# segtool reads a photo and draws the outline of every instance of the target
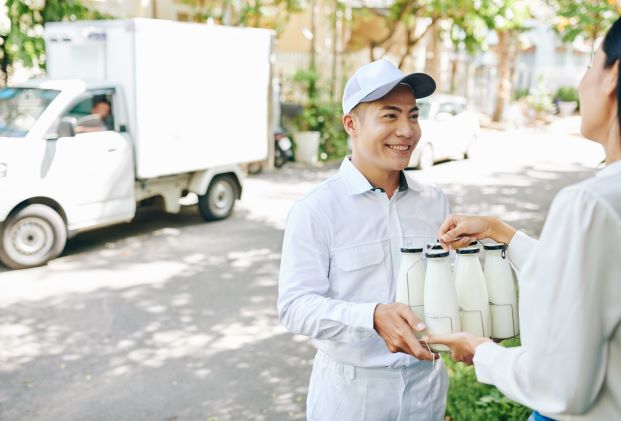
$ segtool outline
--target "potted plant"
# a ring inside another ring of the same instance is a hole
[[[318,163],[319,147],[321,134],[318,128],[318,117],[317,107],[313,104],[309,104],[304,106],[301,113],[293,119],[293,123],[295,130],[293,134],[295,145],[294,153],[295,161],[304,162],[314,164]]]
[[[561,87],[557,90],[555,97],[557,101],[558,108],[560,116],[566,117],[570,116],[577,110],[578,106],[578,94],[577,90],[573,87],[569,86]]]
[[[303,107],[302,112],[294,119],[293,123],[296,129],[293,135],[295,144],[294,155],[296,161],[305,162],[315,164],[318,162],[319,150],[319,146],[321,138],[320,127],[322,118],[317,103],[317,88],[318,74],[313,70],[298,70],[294,76],[294,82],[301,85],[307,91],[308,101]]]

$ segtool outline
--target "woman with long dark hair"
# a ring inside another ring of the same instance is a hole
[[[517,270],[520,290],[521,347],[505,348],[486,339],[465,333],[422,338],[429,343],[441,343],[450,347],[455,360],[474,364],[478,381],[497,386],[505,395],[535,410],[531,419],[560,419],[621,420],[621,110],[621,74],[618,69],[621,56],[621,18],[612,25],[579,86],[582,119],[581,130],[584,136],[603,145],[607,166],[594,177],[564,189],[554,198],[538,242],[496,218],[459,215],[448,216],[440,230],[439,236],[445,248],[459,248],[475,240],[487,238],[508,244],[508,254]]]

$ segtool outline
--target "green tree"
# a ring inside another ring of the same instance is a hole
[[[513,84],[513,71],[519,50],[519,35],[528,29],[528,21],[533,18],[533,9],[535,5],[535,0],[507,0],[503,1],[489,0],[482,0],[477,11],[489,29],[494,30],[497,36],[496,52],[498,59],[498,74],[496,90],[496,100],[492,117],[492,121],[501,121],[505,105],[510,100]]]
[[[5,5],[6,21],[0,27],[0,62],[1,84],[6,85],[9,76],[13,69],[15,64],[20,63],[26,67],[35,68],[43,68],[45,64],[45,47],[43,37],[43,28],[46,22],[68,21],[105,18],[108,17],[87,7],[79,0],[6,0]]]
[[[527,23],[532,17],[532,10],[535,0],[409,0],[395,0],[389,9],[366,9],[362,14],[381,18],[380,30],[369,41],[370,58],[374,61],[376,47],[381,47],[384,52],[397,51],[400,55],[400,67],[411,54],[411,49],[428,33],[432,38],[426,70],[433,75],[438,75],[441,38],[448,33],[456,51],[464,47],[470,54],[487,47],[486,40],[490,30],[495,32],[498,40],[496,47],[498,59],[498,82],[496,88],[496,101],[493,114],[494,121],[499,121],[504,111],[504,106],[510,97],[512,89],[512,73],[519,49],[519,35],[528,28]],[[443,32],[439,23],[449,20],[451,29]],[[457,71],[455,61],[452,70],[453,78]],[[423,28],[419,28],[421,20],[427,25]]]
[[[601,37],[618,17],[621,12],[621,5],[615,0],[585,0],[581,1],[567,0],[554,0],[553,7],[557,16],[553,23],[553,27],[561,37],[564,42],[572,42],[579,36],[581,36],[591,45],[592,53],[594,48],[596,40]]]
[[[179,0],[179,2],[186,4],[192,7],[194,11],[192,19],[198,22],[204,22],[212,18],[216,23],[233,26],[259,27],[273,29],[278,33],[284,29],[284,25],[288,22],[291,13],[301,10],[306,5],[302,4],[302,0],[242,0],[238,1],[228,0],[214,0],[210,1],[200,0]]]

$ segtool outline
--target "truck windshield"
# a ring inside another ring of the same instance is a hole
[[[11,137],[21,137],[25,136],[45,109],[60,92],[56,90],[33,88],[0,88],[0,136]]]

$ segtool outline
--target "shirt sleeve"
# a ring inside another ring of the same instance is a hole
[[[534,249],[538,242],[538,241],[521,231],[517,231],[508,246],[508,254],[511,262],[518,273],[529,255]]]
[[[329,285],[330,249],[328,224],[304,202],[297,202],[290,212],[287,221],[283,243],[279,282],[278,314],[281,322],[290,332],[309,336],[316,339],[351,343],[366,339],[374,333],[373,316],[377,303],[356,303],[328,298]]]
[[[616,327],[605,321],[606,287],[613,284],[614,260],[612,251],[620,247],[618,235],[609,235],[610,230],[621,230],[619,222],[611,210],[584,190],[572,188],[561,192],[553,202],[539,242],[527,258],[520,273],[520,310],[522,346],[508,349],[490,342],[477,347],[474,358],[475,372],[480,382],[496,385],[503,393],[512,399],[551,416],[558,414],[582,414],[591,406],[602,385],[607,364],[607,342]]]

